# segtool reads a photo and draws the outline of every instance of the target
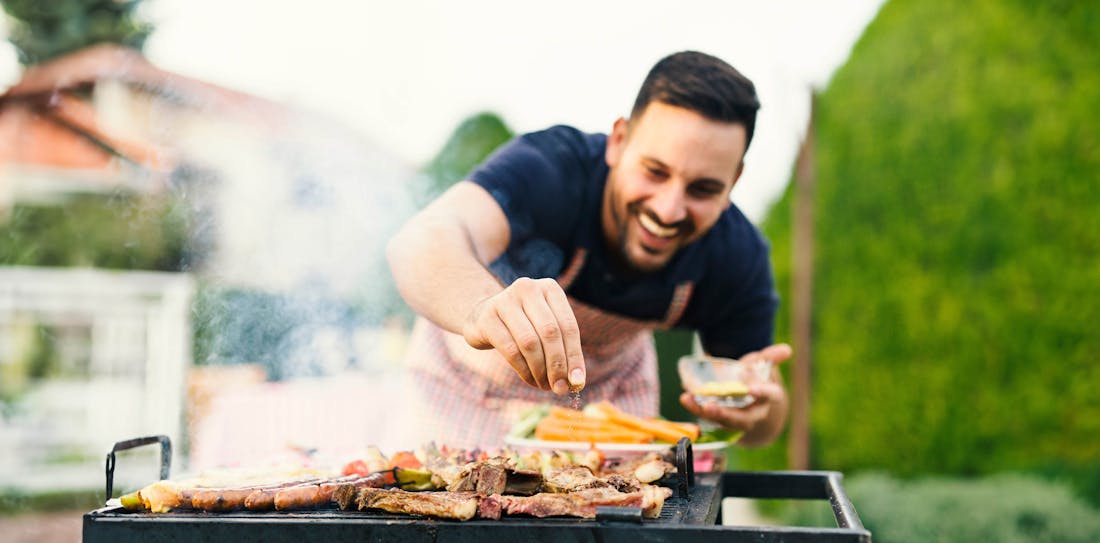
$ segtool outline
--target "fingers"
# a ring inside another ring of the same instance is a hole
[[[741,360],[749,360],[766,359],[776,363],[782,362],[790,358],[792,354],[792,348],[787,344],[781,343],[768,346],[761,350],[748,353],[741,357]]]
[[[507,358],[515,359],[518,352],[519,359],[528,369],[533,377],[537,387],[544,390],[550,390],[550,382],[547,378],[546,366],[542,343],[535,326],[529,318],[521,300],[517,300],[518,303],[501,304],[497,310],[498,314],[509,332],[511,338],[493,346]]]
[[[735,430],[748,431],[767,418],[771,408],[773,399],[780,397],[784,393],[779,385],[772,383],[764,383],[753,387],[752,391],[755,401],[748,406],[742,408],[726,407],[711,403],[701,405],[695,401],[692,394],[686,392],[681,395],[680,400],[682,405],[696,416],[700,418],[712,421],[729,430]]]
[[[578,324],[564,292],[554,280],[521,278],[498,294],[479,303],[471,313],[463,330],[463,335],[471,346],[481,349],[492,348],[498,351],[526,384],[562,395],[568,393],[570,389],[584,387],[585,371]]]
[[[548,285],[544,292],[546,301],[555,316],[560,333],[566,361],[566,373],[561,376],[567,380],[567,391],[571,389],[576,390],[582,389],[586,382],[586,369],[581,344],[579,327],[572,309],[564,292],[556,282],[552,285]],[[558,389],[555,384],[555,393],[562,394]]]
[[[513,339],[512,333],[495,312],[492,317],[482,324],[481,332],[487,343],[486,348],[495,348],[504,358],[522,380],[532,387],[541,388],[539,382],[532,373],[527,361],[518,345]]]

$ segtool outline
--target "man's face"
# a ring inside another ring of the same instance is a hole
[[[617,249],[624,264],[640,272],[653,272],[666,265],[675,253],[707,232],[730,204],[730,192],[740,174],[746,143],[746,131],[743,125],[710,120],[693,111],[654,101],[646,107],[641,116],[630,121],[618,120],[609,136],[605,158],[610,169],[604,195],[601,217],[604,236],[610,247]]]

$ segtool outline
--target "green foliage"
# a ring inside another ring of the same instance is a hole
[[[135,11],[142,0],[1,0],[0,4],[13,20],[10,30],[10,42],[16,47],[21,64],[30,65],[46,61],[97,43],[106,42],[115,43],[140,50],[153,27],[135,16]]]
[[[183,210],[167,197],[141,197],[124,193],[115,193],[110,195],[88,194],[71,196],[61,204],[16,204],[8,216],[0,218],[0,265],[59,267],[95,267],[113,269],[179,271],[185,264],[185,252],[187,243],[186,220]]]
[[[679,397],[683,389],[677,367],[679,358],[692,352],[693,332],[686,330],[669,329],[671,330],[655,330],[654,335],[654,340],[657,353],[659,380],[661,384],[660,395],[660,414],[668,420],[683,421],[695,420],[694,416],[679,402]]]
[[[499,116],[493,113],[483,112],[469,117],[458,126],[440,151],[425,168],[425,172],[430,178],[430,185],[425,192],[422,203],[426,203],[455,183],[463,179],[494,150],[511,139],[514,135]]]
[[[88,490],[34,492],[0,488],[0,516],[15,515],[26,512],[67,511],[88,511],[103,505],[103,489]]]
[[[845,488],[864,524],[872,533],[876,543],[997,541],[1003,543],[1026,542],[1092,542],[1100,540],[1100,512],[1077,499],[1064,486],[1033,478],[1007,474],[973,480],[938,478],[926,478],[908,482],[873,473],[847,478]],[[827,526],[832,514],[826,509],[804,507],[800,504],[788,509],[782,523],[798,526]]]
[[[1065,473],[1096,473],[1100,457],[1100,368],[1093,358],[1100,349],[1100,304],[1094,303],[1100,276],[1100,201],[1095,172],[1100,171],[1100,139],[1094,113],[1100,110],[1100,57],[1100,4],[1081,2],[1037,3],[984,0],[958,3],[902,0],[886,4],[818,102],[815,229],[813,444],[815,466],[846,471],[869,468],[910,475],[931,472],[973,474],[1057,467]],[[787,233],[776,231],[777,220],[767,232],[779,247]],[[783,269],[785,254],[776,251],[777,268]]]

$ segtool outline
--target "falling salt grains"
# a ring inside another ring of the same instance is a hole
[[[583,389],[579,388],[571,388],[569,395],[570,397],[570,402],[572,409],[576,410],[580,410],[581,406],[581,390]]]

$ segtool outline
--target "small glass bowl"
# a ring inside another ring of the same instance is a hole
[[[746,407],[756,400],[747,390],[753,384],[769,381],[773,363],[766,359],[746,361],[718,357],[689,355],[681,358],[678,363],[678,370],[684,389],[692,394],[695,401],[701,405],[713,403],[726,407]]]

